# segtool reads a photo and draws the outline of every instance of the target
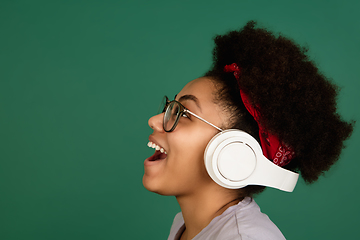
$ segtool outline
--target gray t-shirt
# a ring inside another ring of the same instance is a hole
[[[285,238],[277,227],[269,218],[266,214],[262,214],[259,207],[252,198],[247,197],[236,205],[230,207],[220,215],[216,217],[197,235],[192,240],[284,240]],[[175,217],[169,234],[168,240],[178,240],[185,227],[182,214],[180,211]]]

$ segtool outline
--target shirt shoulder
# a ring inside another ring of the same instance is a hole
[[[281,232],[273,222],[269,218],[267,215],[261,212],[259,207],[252,198],[246,198],[238,204],[229,208],[221,215],[213,219],[213,221],[196,236],[194,240],[212,239],[231,240],[285,240],[285,239]]]
[[[170,231],[170,233],[168,237],[168,240],[175,240],[179,239],[179,237],[183,231],[185,227],[184,224],[184,220],[181,212],[178,212],[174,218]]]

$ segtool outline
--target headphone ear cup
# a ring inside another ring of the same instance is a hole
[[[255,154],[251,148],[246,144],[242,142],[237,139],[232,139],[232,141],[228,143],[224,146],[218,145],[215,151],[217,159],[214,161],[217,161],[217,166],[220,173],[224,178],[233,181],[239,181],[243,180],[247,178],[251,175],[254,170],[256,166],[256,158]]]
[[[252,136],[245,132],[232,129],[234,130],[228,130],[218,133],[208,144],[204,156],[205,165],[209,175],[213,180],[221,186],[232,189],[245,187],[243,181],[250,177],[256,168],[257,162],[257,153],[261,148],[257,141]]]
[[[288,192],[292,192],[298,180],[299,174],[282,168],[276,165],[264,156],[260,145],[252,136],[247,133],[240,130],[230,129],[221,132],[214,136],[208,144],[204,154],[204,160],[207,171],[211,178],[218,184],[226,188],[233,189],[241,188],[250,185],[259,185],[271,187]]]

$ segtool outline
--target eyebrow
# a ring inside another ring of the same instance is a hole
[[[194,102],[200,110],[201,113],[201,109],[198,98],[196,96],[192,95],[184,95],[180,97],[178,101],[181,102],[181,101],[190,100],[194,101]],[[175,95],[175,99],[176,97],[178,95]]]

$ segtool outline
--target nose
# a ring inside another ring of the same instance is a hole
[[[162,113],[157,115],[156,115],[152,117],[148,120],[148,125],[155,131],[160,132],[164,132],[163,125],[163,117],[164,113]]]

